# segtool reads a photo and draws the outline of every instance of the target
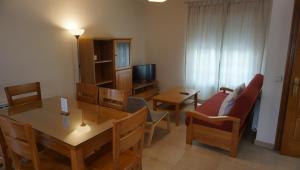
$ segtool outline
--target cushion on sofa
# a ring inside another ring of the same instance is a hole
[[[233,106],[235,101],[238,97],[243,91],[245,88],[245,83],[244,83],[240,85],[233,91],[233,92],[228,95],[227,96],[222,103],[220,108],[219,111],[218,116],[224,116],[228,115],[231,110]]]
[[[209,99],[206,101],[201,105],[196,108],[196,111],[199,112],[203,113],[210,116],[214,116],[218,115],[220,107],[224,100],[227,96],[228,95],[227,93],[219,92],[218,93],[214,95]]]
[[[261,74],[257,74],[252,80],[247,87],[237,99],[232,109],[228,115],[231,116],[237,117],[241,119],[241,125],[243,126],[251,110],[253,105],[255,104],[256,100],[260,93],[263,83],[263,77]]]
[[[201,105],[196,108],[196,111],[204,114],[210,116],[218,116],[219,110],[224,100],[227,96],[229,94],[222,92],[218,92],[218,93],[214,95]],[[224,123],[209,123],[201,120],[195,119],[194,118],[193,123],[211,127],[229,131],[231,131],[232,127],[232,123],[228,122]],[[190,121],[190,117],[186,117],[185,121],[186,125],[188,125]]]
[[[257,74],[250,82],[243,92],[237,97],[231,110],[228,115],[229,116],[237,117],[241,119],[241,127],[245,125],[246,120],[261,90],[263,82],[263,75],[259,74]],[[219,92],[204,103],[195,110],[198,112],[200,112],[209,116],[218,116],[218,113],[223,101],[226,97],[228,94],[221,92]],[[194,118],[193,123],[201,125],[219,129],[228,131],[232,131],[232,122],[216,123],[209,123],[205,121],[195,119]],[[189,119],[187,116],[186,121],[187,126],[189,123]]]

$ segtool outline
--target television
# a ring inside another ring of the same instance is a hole
[[[133,66],[133,81],[136,82],[141,82],[154,81],[156,78],[156,65],[154,64],[146,64],[142,65],[139,65]]]

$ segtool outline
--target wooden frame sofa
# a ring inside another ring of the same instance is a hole
[[[213,96],[204,103],[197,107],[195,111],[190,111],[186,113],[186,123],[187,127],[186,136],[186,143],[191,145],[193,140],[229,151],[232,157],[237,157],[237,150],[239,142],[247,125],[250,113],[255,104],[257,98],[260,94],[263,82],[263,75],[257,74],[251,81],[247,87],[240,94],[235,101],[232,108],[227,116],[218,116],[219,110],[222,103],[228,94],[233,90],[226,88],[221,88],[219,92]]]

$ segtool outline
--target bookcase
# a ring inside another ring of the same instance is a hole
[[[130,96],[132,92],[132,69],[130,63],[130,53],[131,39],[122,38],[116,39],[103,39],[79,38],[79,52],[80,70],[81,82],[94,84],[100,87],[115,88],[126,91]]]

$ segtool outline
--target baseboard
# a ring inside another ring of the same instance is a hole
[[[272,149],[273,150],[275,146],[274,144],[269,143],[257,140],[255,140],[254,144],[255,142],[255,145],[270,149]]]

